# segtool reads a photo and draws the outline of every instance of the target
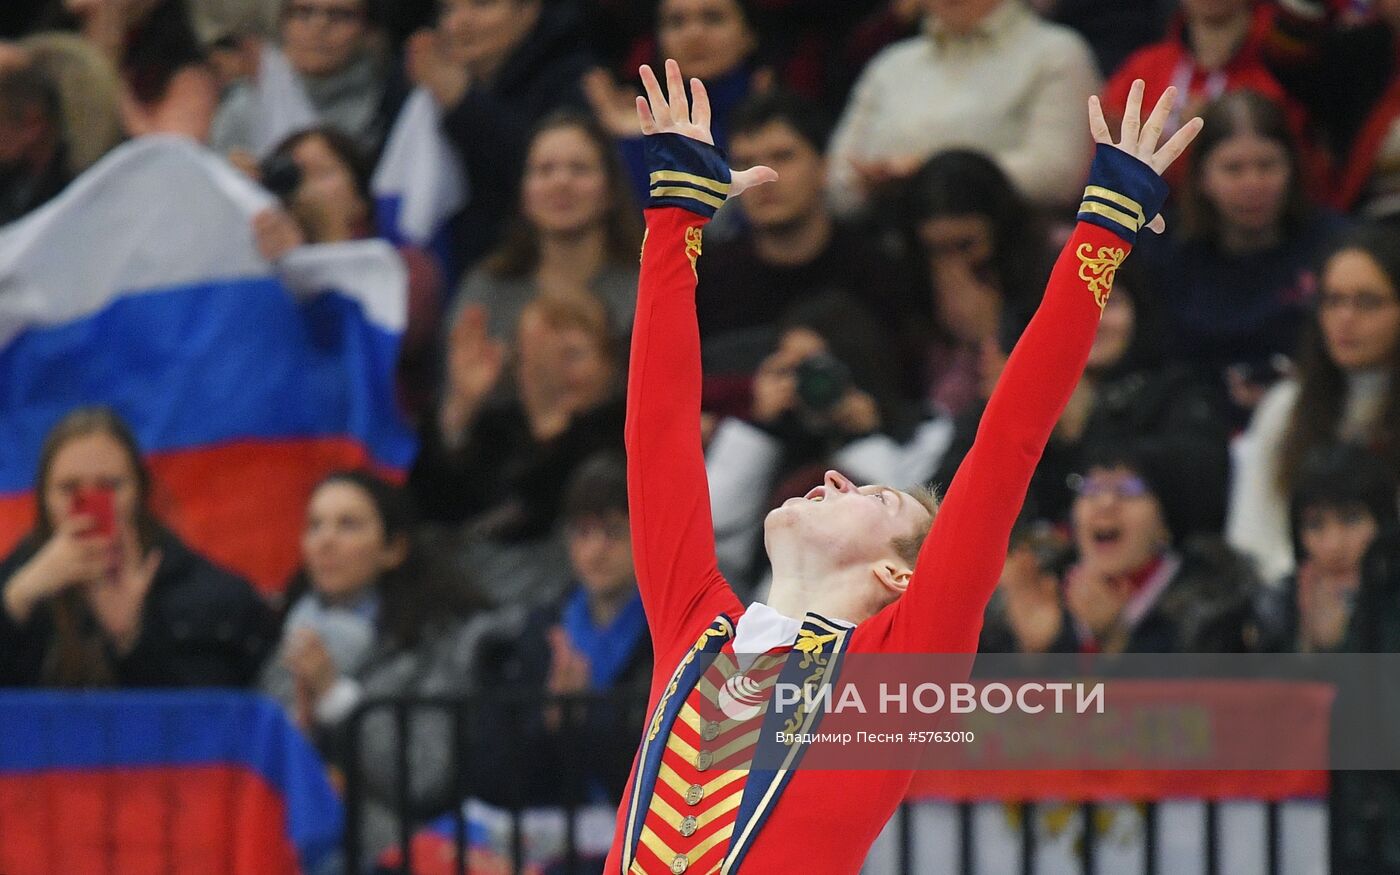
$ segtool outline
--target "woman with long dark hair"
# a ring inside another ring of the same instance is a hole
[[[412,714],[406,739],[401,739],[393,713],[380,710],[359,723],[358,737],[349,748],[349,715],[364,698],[461,695],[472,690],[477,680],[477,654],[498,620],[485,613],[469,584],[445,573],[417,537],[413,512],[403,491],[364,471],[341,471],[325,477],[311,493],[302,540],[303,567],[288,589],[289,603],[278,649],[264,670],[261,685],[314,737],[331,764],[343,765],[346,750],[356,750],[368,798],[361,832],[369,852],[380,850],[394,839],[392,810],[399,785],[397,751],[405,745],[409,752],[407,785],[414,810],[449,805],[454,763],[451,726],[447,714],[420,709]]]
[[[621,336],[630,331],[635,304],[641,224],[610,137],[588,116],[575,111],[559,111],[545,118],[533,131],[527,151],[518,210],[500,246],[463,280],[450,324],[456,324],[467,305],[480,304],[488,310],[490,335],[499,338],[511,338],[523,307],[543,291],[592,293],[607,305],[613,330]]]
[[[0,685],[77,687],[244,686],[254,678],[268,645],[270,613],[249,584],[194,552],[158,522],[151,510],[151,481],[131,429],[113,412],[103,407],[73,410],[51,429],[41,450],[36,487],[36,526],[0,565],[4,607],[0,614]]]
[[[1003,329],[1017,336],[1037,304],[1050,261],[1041,224],[1035,220],[1030,204],[1021,196],[1004,172],[987,156],[968,150],[951,150],[931,157],[909,182],[904,203],[903,228],[911,254],[919,260],[928,279],[935,339],[929,352],[928,399],[956,416],[977,400],[978,359],[985,344],[995,345]]]
[[[1395,393],[1400,384],[1400,241],[1393,232],[1377,227],[1362,227],[1335,246],[1323,263],[1315,317],[1304,333],[1296,378],[1280,382],[1259,404],[1242,446],[1233,486],[1227,533],[1231,544],[1255,557],[1267,580],[1276,580],[1294,569],[1293,548],[1289,534],[1287,496],[1292,493],[1304,459],[1316,448],[1344,440],[1359,443],[1374,452],[1394,470],[1400,470],[1400,402]]]
[[[1216,100],[1204,111],[1205,127],[1188,160],[1179,222],[1174,224],[1175,236],[1153,250],[1152,271],[1167,310],[1167,331],[1174,357],[1191,363],[1213,382],[1229,387],[1239,411],[1249,411],[1284,369],[1280,363],[1295,352],[1315,282],[1315,262],[1329,240],[1342,228],[1341,218],[1312,206],[1307,199],[1299,154],[1284,106],[1254,91],[1234,91]]]

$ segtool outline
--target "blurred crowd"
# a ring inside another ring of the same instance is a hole
[[[154,515],[141,451],[120,419],[101,409],[74,410],[51,434],[37,478],[38,526],[1,567],[0,682],[16,686],[254,685],[279,698],[335,762],[343,719],[368,695],[464,693],[498,684],[561,695],[646,684],[651,644],[632,573],[622,446],[624,384],[647,184],[634,105],[638,64],[672,57],[712,95],[716,138],[737,168],[767,163],[781,178],[724,207],[705,236],[697,304],[706,373],[702,421],[720,567],[742,596],[764,598],[763,515],[834,467],[858,481],[946,488],[975,437],[980,414],[1074,217],[1093,151],[1083,108],[1092,93],[1119,114],[1133,79],[1145,79],[1148,103],[1173,84],[1187,97],[1167,132],[1199,113],[1205,130],[1173,176],[1166,235],[1144,240],[1120,271],[1085,373],[1041,461],[983,629],[983,650],[1092,652],[1393,651],[1400,646],[1400,0],[73,0],[4,3],[0,25],[0,224],[21,220],[125,139],[177,133],[203,142],[282,198],[254,221],[256,242],[269,262],[300,246],[381,236],[368,181],[398,111],[415,88],[430,94],[471,193],[436,247],[399,246],[411,281],[398,393],[422,447],[404,486],[353,470],[331,475],[308,497],[301,569],[276,606],[181,543]],[[414,794],[425,810],[448,803],[433,725],[414,725]],[[274,70],[309,103],[318,124],[278,138],[265,85]],[[615,800],[632,748],[599,736],[595,791]],[[546,712],[524,731],[543,751],[560,721]],[[113,497],[95,512],[83,497],[96,485]],[[368,736],[376,746],[397,743],[388,724]],[[550,780],[528,783],[547,802]]]

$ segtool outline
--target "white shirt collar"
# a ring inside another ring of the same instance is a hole
[[[802,626],[802,620],[786,616],[762,602],[754,602],[745,611],[737,623],[733,643],[734,651],[742,669],[747,669],[754,659],[775,647],[792,645],[795,641]],[[830,618],[835,623],[853,628],[856,624],[840,619]]]

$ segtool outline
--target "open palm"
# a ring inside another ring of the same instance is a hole
[[[1089,98],[1089,117],[1091,133],[1095,142],[1112,146],[1137,158],[1161,175],[1186,149],[1202,129],[1203,121],[1198,117],[1191,119],[1158,148],[1165,124],[1177,102],[1177,89],[1174,85],[1166,89],[1145,122],[1141,122],[1141,108],[1145,85],[1140,78],[1131,87],[1121,128],[1121,140],[1114,143],[1098,97],[1094,96]],[[1161,215],[1156,215],[1146,227],[1160,234],[1165,230],[1165,223]]]
[[[690,79],[694,102],[693,108],[686,94],[684,80],[677,62],[669,58],[665,63],[667,80],[665,92],[650,65],[642,65],[639,71],[647,95],[636,97],[636,105],[643,133],[647,135],[674,133],[714,146],[714,141],[711,131],[711,108],[707,92],[702,82],[696,78]],[[729,197],[735,197],[748,189],[777,179],[777,172],[768,167],[760,165],[741,171],[733,171]]]

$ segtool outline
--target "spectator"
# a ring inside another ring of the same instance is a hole
[[[122,141],[124,136],[120,106],[122,85],[118,72],[102,53],[81,37],[60,32],[46,32],[24,38],[19,44],[34,69],[46,75],[56,87],[63,118],[68,171],[76,177]]]
[[[439,573],[414,535],[412,515],[405,493],[364,472],[339,472],[324,478],[311,494],[302,542],[303,568],[288,588],[288,606],[277,651],[263,670],[261,689],[281,701],[295,720],[316,738],[332,765],[341,765],[350,730],[346,719],[362,699],[393,696],[447,696],[469,692],[476,684],[477,654],[497,620],[479,611],[470,590]],[[415,712],[405,741],[391,713],[379,710],[362,722],[356,743],[368,802],[364,827],[365,842],[374,852],[388,846],[396,836],[392,811],[396,800],[399,744],[407,746],[410,805],[416,810],[445,808],[450,802],[453,742],[450,720],[444,713]]]
[[[1176,85],[1183,103],[1167,123],[1163,136],[1171,135],[1181,123],[1200,114],[1205,105],[1231,91],[1249,89],[1284,104],[1290,97],[1264,62],[1263,48],[1272,17],[1271,5],[1257,0],[1181,0],[1180,11],[1166,39],[1137,51],[1116,69],[1105,86],[1102,103],[1111,125],[1121,118],[1134,80],[1144,79],[1143,106],[1152,106],[1168,86]],[[1303,114],[1296,105],[1288,103],[1292,135],[1301,137],[1304,126]],[[1178,176],[1172,175],[1173,188]]]
[[[4,602],[0,617],[0,686],[99,687],[244,686],[253,681],[270,642],[270,614],[250,585],[195,553],[158,522],[151,511],[151,480],[129,428],[110,410],[91,408],[68,413],[50,432],[41,451],[36,487],[37,524],[0,566]]]
[[[545,288],[595,295],[607,305],[614,335],[623,336],[630,332],[635,308],[641,228],[634,202],[610,138],[591,118],[568,109],[548,115],[534,131],[528,148],[518,212],[499,248],[465,277],[455,303],[454,325],[463,307],[477,303],[487,310],[490,334],[497,339],[514,337],[522,309]]]
[[[1238,448],[1227,527],[1229,543],[1254,558],[1265,581],[1276,581],[1295,569],[1293,550],[1288,533],[1287,496],[1293,492],[1303,460],[1315,448],[1341,440],[1359,443],[1374,451],[1394,470],[1400,470],[1400,449],[1395,440],[1400,431],[1400,405],[1395,398],[1396,371],[1400,364],[1400,246],[1391,232],[1374,227],[1360,229],[1337,245],[1323,263],[1316,316],[1304,334],[1297,377],[1279,382],[1261,401]]]
[[[512,647],[503,657],[493,681],[502,691],[554,696],[595,696],[612,693],[645,693],[653,653],[633,567],[628,512],[625,465],[620,455],[601,454],[583,463],[570,481],[562,507],[572,581],[570,589],[561,600],[533,612]],[[584,702],[540,710],[537,702],[527,700],[524,732],[511,740],[498,735],[491,747],[514,747],[526,764],[529,778],[482,782],[501,798],[488,799],[503,804],[550,805],[589,802],[616,804],[620,798],[644,715],[610,702]],[[513,761],[505,751],[491,758],[499,765]],[[578,757],[578,750],[589,750],[588,757]]]
[[[893,332],[920,308],[912,300],[912,285],[888,256],[855,230],[835,222],[824,201],[825,149],[830,128],[819,109],[798,97],[777,92],[755,96],[737,109],[732,119],[732,161],[737,168],[766,164],[779,172],[778,180],[755,191],[736,205],[747,219],[749,232],[738,239],[709,245],[700,266],[697,307],[701,336],[706,345],[707,371],[719,375],[752,372],[761,358],[774,348],[779,321],[793,306],[828,293],[840,293],[860,303]]]
[[[1135,0],[1131,3],[1120,0],[1030,0],[1031,7],[1052,21],[1072,28],[1083,35],[1093,50],[1101,71],[1116,71],[1134,51],[1161,38],[1166,27],[1168,17],[1176,4],[1167,0]]]
[[[240,38],[251,36],[274,37],[277,33],[282,10],[282,0],[187,0],[190,18],[201,44],[212,47],[221,41],[234,42]]]
[[[154,133],[177,133],[206,142],[218,100],[218,87],[181,0],[53,0],[45,23],[50,27],[76,31],[105,54],[121,72],[125,84],[122,107],[125,129],[131,137]]]
[[[1059,522],[1067,519],[1073,497],[1066,478],[1082,469],[1084,449],[1112,443],[1147,439],[1172,450],[1180,475],[1196,485],[1195,530],[1218,535],[1222,531],[1226,510],[1229,469],[1228,430],[1224,421],[1222,393],[1197,379],[1189,366],[1163,361],[1164,334],[1159,309],[1131,260],[1118,270],[1112,294],[1105,307],[1084,374],[1054,430],[1034,474],[1024,506],[1031,519]],[[973,442],[983,407],[1009,352],[1004,347],[982,359],[979,405],[958,418],[951,444],[932,482],[945,489]]]
[[[1081,652],[1235,652],[1243,649],[1243,626],[1254,578],[1245,560],[1210,540],[1193,539],[1195,507],[1188,482],[1179,473],[1180,458],[1169,448],[1142,441],[1099,447],[1086,452],[1081,475],[1076,478],[1072,520],[1078,560],[1065,577],[1065,599]]]
[[[1070,565],[1074,553],[1066,538],[1048,523],[1031,523],[1024,518],[1013,531],[998,588],[989,604],[979,644],[979,653],[1073,653],[1077,648],[1072,619],[1067,610],[1060,582]]]
[[[52,82],[26,59],[24,66],[0,70],[0,225],[16,220],[50,200],[66,186],[70,178],[64,136],[62,111],[57,91]]]
[[[514,575],[481,575],[495,601],[547,601],[561,583],[548,546],[558,521],[563,490],[576,466],[597,451],[621,447],[624,412],[617,385],[620,377],[619,353],[602,304],[592,297],[554,293],[536,298],[522,312],[508,378],[504,345],[488,336],[485,311],[476,305],[465,309],[454,327],[448,349],[446,385],[435,417],[425,417],[420,452],[409,478],[409,488],[426,519],[464,529],[472,541],[485,541],[495,554],[514,546],[527,567]]]
[[[986,151],[1033,203],[1048,205],[1065,205],[1079,196],[1089,164],[1091,144],[1080,117],[1080,108],[1100,84],[1094,62],[1083,39],[1068,29],[1042,21],[1019,0],[925,0],[927,32],[890,46],[872,61],[857,83],[831,144],[829,185],[832,201],[839,214],[850,214],[868,205],[872,195],[913,174],[931,154],[951,148],[971,147]],[[976,83],[976,100],[965,99],[971,84]]]
[[[319,127],[297,132],[277,146],[265,165],[262,181],[282,197],[287,209],[268,209],[254,218],[254,234],[261,254],[275,264],[297,246],[341,242],[375,236],[369,168],[356,142],[334,127]],[[408,273],[408,317],[401,343],[398,374],[400,404],[415,421],[429,405],[435,376],[437,325],[442,306],[442,275],[434,259],[422,249],[406,243],[396,247]]]
[[[933,315],[933,344],[927,344],[924,392],[929,401],[956,417],[976,402],[979,390],[979,359],[989,348],[994,349],[1003,328],[1017,337],[1035,307],[1050,266],[1043,233],[1030,208],[994,161],[976,152],[954,150],[931,157],[908,184],[904,197],[903,226],[909,252],[916,255],[926,273]]]
[[[564,106],[584,107],[579,81],[589,63],[581,38],[578,16],[572,4],[527,0],[445,0],[437,31],[420,31],[407,44],[409,79],[430,91],[444,112],[444,130],[462,158],[471,191],[470,202],[453,222],[454,252],[465,270],[495,247],[516,204],[531,129],[552,110]]]
[[[1215,101],[1204,111],[1205,127],[1188,158],[1180,221],[1174,225],[1175,236],[1151,247],[1153,272],[1169,317],[1166,329],[1175,358],[1198,365],[1205,379],[1229,387],[1235,407],[1247,414],[1286,368],[1286,359],[1294,353],[1316,283],[1315,264],[1324,247],[1340,229],[1340,219],[1311,206],[1303,189],[1300,162],[1281,106],[1254,91],[1235,91]]]
[[[1312,652],[1341,650],[1362,580],[1363,557],[1378,535],[1397,523],[1396,473],[1359,446],[1343,445],[1317,448],[1302,464],[1289,504],[1291,530],[1299,563],[1297,572],[1275,586],[1261,589],[1255,603],[1255,649],[1271,652]]]
[[[1329,847],[1332,872],[1388,872],[1400,867],[1400,782],[1393,771],[1350,772],[1334,771],[1331,776],[1331,792],[1329,802]],[[1400,653],[1400,528],[1392,523],[1378,532],[1362,560],[1359,585],[1344,646],[1345,653]],[[1383,705],[1379,720],[1395,720],[1394,703]],[[1387,505],[1386,512],[1393,510],[1393,505]],[[1395,477],[1392,469],[1386,478]]]
[[[250,79],[239,82],[226,92],[213,123],[210,145],[222,152],[242,152],[261,158],[290,132],[281,128],[309,123],[310,119],[294,120],[293,106],[311,110],[318,124],[336,128],[350,136],[365,155],[377,155],[397,107],[396,95],[389,94],[383,62],[371,48],[372,26],[368,16],[368,0],[283,0],[279,29],[279,49],[264,48]]]
[[[742,589],[767,573],[767,568],[755,568],[763,516],[773,505],[800,490],[792,482],[805,482],[833,465],[860,482],[916,484],[924,482],[936,468],[951,435],[951,422],[937,410],[922,411],[904,400],[897,391],[896,364],[885,352],[886,338],[880,325],[848,298],[830,294],[799,306],[787,317],[774,351],[762,362],[753,381],[751,407],[744,418],[727,417],[719,421],[706,454],[718,558],[726,577]]]
[[[1312,0],[1290,0],[1279,5],[1267,53],[1271,66],[1290,93],[1303,103],[1323,138],[1336,172],[1330,203],[1339,210],[1359,213],[1372,219],[1389,218],[1400,212],[1400,141],[1394,134],[1400,114],[1400,79],[1397,75],[1396,35],[1400,35],[1400,3],[1388,1],[1375,3],[1375,16],[1363,25],[1342,21],[1335,4]]]
[[[675,59],[689,76],[703,80],[712,106],[712,135],[719,148],[728,148],[729,116],[752,93],[765,90],[772,82],[772,70],[756,68],[759,40],[749,0],[661,0],[657,7],[655,57],[648,60],[656,67],[663,59]],[[619,88],[606,70],[592,69],[583,82],[585,91],[596,115],[618,140],[637,198],[645,204],[650,187],[643,151],[643,138],[636,118],[636,87]]]

